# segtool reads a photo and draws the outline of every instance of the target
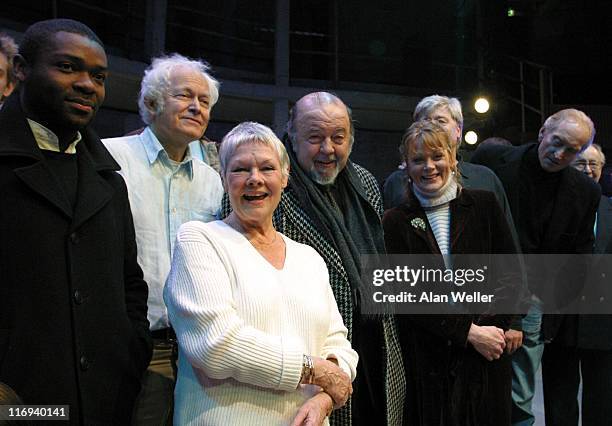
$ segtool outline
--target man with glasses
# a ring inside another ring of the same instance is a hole
[[[577,398],[579,386],[582,380],[582,425],[597,425],[606,424],[612,416],[612,344],[612,315],[581,315],[577,317],[576,344],[571,346],[557,345],[554,341],[546,347],[543,367],[555,373],[559,379],[554,385],[563,388],[564,398],[546,401],[555,412],[570,406],[573,415],[566,418],[569,424],[576,425],[578,421],[578,409]],[[612,253],[611,237],[612,233],[612,200],[602,195],[596,216],[594,253],[608,255]],[[605,158],[600,145],[592,144],[575,158],[571,166],[588,176],[595,182],[599,182]],[[605,270],[598,268],[598,261],[608,262],[607,256],[602,257],[598,256],[594,264],[597,272],[591,276],[603,280],[597,288],[609,287],[609,276],[606,280]]]
[[[209,67],[205,63],[175,54],[168,57],[154,58],[142,81],[139,102],[140,115],[147,126],[141,134],[104,140],[105,145],[121,167],[121,174],[126,181],[135,226],[139,261],[149,286],[148,313],[154,345],[153,357],[144,379],[143,388],[136,405],[133,422],[138,425],[158,424],[171,424],[175,378],[175,340],[163,299],[163,288],[169,271],[177,229],[185,222],[193,220],[214,221],[223,193],[220,177],[212,168],[192,155],[189,144],[201,138],[208,124],[211,109],[218,99],[218,82],[208,74]]]
[[[527,144],[515,147],[487,146],[475,153],[471,161],[490,167],[502,181],[511,207],[523,254],[590,254],[593,249],[593,227],[600,191],[592,181],[569,166],[576,157],[590,146],[595,135],[595,128],[590,118],[580,110],[566,109],[549,116],[539,130],[538,144]],[[563,363],[563,356],[557,356],[556,346],[571,347],[576,345],[575,323],[573,317],[561,315],[542,315],[542,303],[536,298],[523,322],[523,346],[513,355],[513,423],[517,425],[532,425],[535,420],[532,410],[532,402],[535,390],[535,375],[541,363],[544,351],[543,375],[546,425],[578,424],[572,420],[577,413],[576,395],[571,395],[567,388],[569,369],[552,367]],[[561,283],[557,281],[549,282],[548,275],[556,272],[536,263],[529,271],[530,286],[539,298],[546,292],[559,288]],[[550,288],[542,282],[551,284],[556,288]],[[544,342],[549,343],[545,351]]]

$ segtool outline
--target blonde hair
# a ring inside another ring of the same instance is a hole
[[[456,160],[456,147],[447,131],[440,125],[434,122],[427,120],[415,121],[408,129],[407,129],[402,138],[401,146],[403,147],[404,159],[408,165],[409,159],[416,149],[416,145],[420,144],[430,150],[435,151],[441,150],[445,155],[451,166],[450,167],[455,179],[459,183],[459,175],[458,164]]]

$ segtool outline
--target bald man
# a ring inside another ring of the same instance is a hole
[[[600,193],[598,186],[588,177],[569,166],[578,155],[590,146],[595,134],[594,125],[587,115],[577,109],[566,109],[549,116],[539,131],[538,143],[524,145],[517,147],[487,146],[476,152],[471,161],[490,167],[498,176],[506,191],[523,253],[528,254],[580,254],[591,253],[593,248],[593,229]],[[538,295],[542,296],[539,290],[547,290],[541,284],[539,289],[531,288],[535,294],[533,306],[523,320],[523,346],[513,355],[513,424],[531,425],[535,421],[531,408],[535,385],[535,374],[541,362],[545,342],[557,345],[571,346],[576,338],[576,325],[573,318],[556,315],[542,317]],[[560,372],[544,368],[546,425],[564,424],[570,416],[569,406],[562,407],[552,402],[565,397],[563,387],[556,386]],[[541,268],[536,265],[530,272],[539,275],[537,280],[531,279],[530,284],[543,282],[540,278],[547,279]],[[550,362],[556,356],[553,345],[547,355]]]

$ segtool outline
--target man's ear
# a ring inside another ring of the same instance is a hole
[[[8,97],[13,91],[15,87],[15,85],[13,82],[9,82],[2,93],[0,93],[0,99],[4,99]]]
[[[152,116],[154,116],[158,114],[158,109],[155,100],[148,98],[146,98],[144,102],[145,107],[149,112]]]
[[[25,81],[29,73],[30,67],[27,61],[20,54],[16,54],[13,58],[13,71],[16,78],[21,82]],[[12,91],[14,87],[10,89]]]
[[[545,130],[544,126],[543,128],[542,126],[541,129],[539,131],[538,137],[538,141],[539,143],[542,142],[544,136]]]

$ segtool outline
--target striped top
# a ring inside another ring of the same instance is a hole
[[[450,254],[450,210],[449,201],[447,203],[434,207],[424,209],[433,233],[442,255]]]

